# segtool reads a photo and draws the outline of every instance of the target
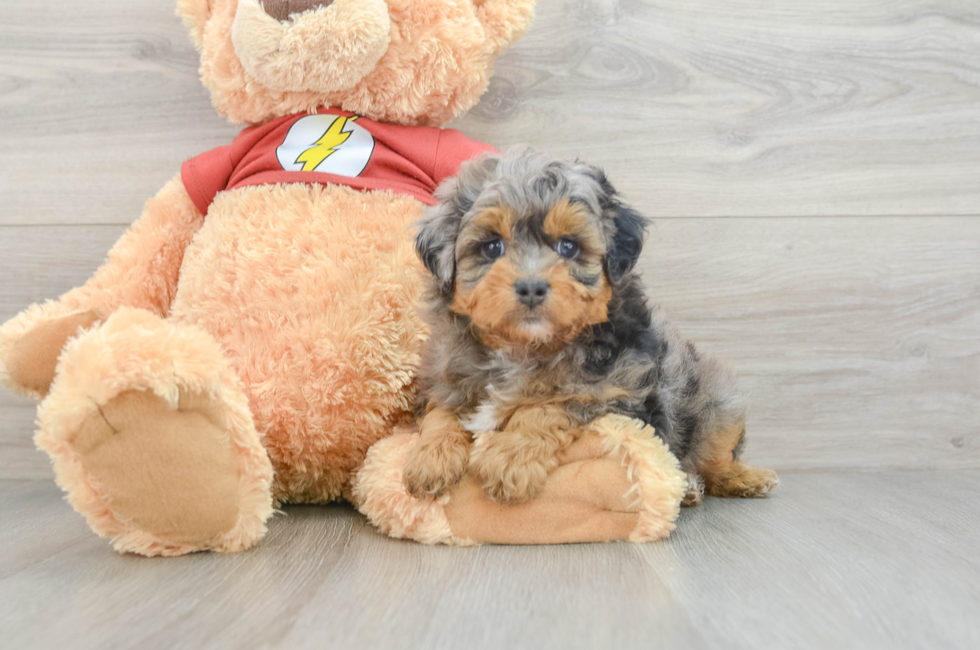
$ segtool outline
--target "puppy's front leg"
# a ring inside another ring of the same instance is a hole
[[[444,408],[434,408],[426,414],[420,426],[420,437],[415,446],[410,450],[404,470],[403,481],[409,493],[418,498],[423,498],[440,494],[457,483],[465,472],[469,461],[469,451],[472,438],[471,434],[465,430],[454,413]]]
[[[545,485],[549,473],[558,465],[557,453],[582,434],[573,420],[560,405],[540,405],[521,408],[515,412],[502,430],[481,434],[488,437],[474,445],[471,461],[471,472],[481,484],[488,497],[500,503],[518,502],[536,497]]]

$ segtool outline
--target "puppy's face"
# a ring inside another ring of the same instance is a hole
[[[519,213],[520,206],[498,205],[484,209],[463,220],[455,248],[456,267],[452,310],[468,317],[490,347],[554,347],[573,339],[587,326],[605,321],[611,290],[603,270],[606,247],[599,216],[590,213],[587,207],[564,196],[548,207],[547,212]]]
[[[467,317],[489,347],[558,350],[589,326],[606,321],[613,286],[633,267],[641,247],[644,220],[618,202],[615,192],[598,169],[584,164],[560,161],[526,150],[512,151],[503,156],[483,158],[466,164],[457,178],[442,186],[437,194],[441,204],[431,212],[417,238],[417,248],[424,262],[437,278],[443,296],[452,311]]]

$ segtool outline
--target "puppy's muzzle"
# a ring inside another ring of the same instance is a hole
[[[550,290],[550,284],[545,280],[538,278],[523,278],[516,281],[514,286],[514,290],[517,295],[520,302],[530,309],[532,309],[544,302]]]

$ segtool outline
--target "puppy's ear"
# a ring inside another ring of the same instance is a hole
[[[441,205],[429,210],[416,236],[415,243],[416,252],[425,266],[435,277],[443,294],[449,294],[453,291],[455,267],[455,243],[459,228],[459,219],[453,215],[444,213]]]
[[[600,187],[600,195],[599,200],[607,230],[607,250],[605,264],[607,277],[614,284],[618,283],[634,268],[642,249],[645,232],[648,223],[647,219],[629,207],[621,203],[619,195],[601,169],[593,168],[595,177]]]
[[[485,187],[491,179],[499,161],[499,156],[487,154],[462,164],[458,176],[444,181],[437,189],[434,195],[439,204],[428,209],[415,240],[416,251],[425,266],[435,277],[443,294],[451,294],[454,287],[455,265],[455,246],[463,218],[471,209]]]
[[[615,230],[607,250],[606,263],[606,269],[609,280],[616,284],[628,273],[633,269],[641,253],[647,220],[629,207],[618,204],[613,219]]]

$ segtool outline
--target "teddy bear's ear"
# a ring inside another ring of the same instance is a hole
[[[444,295],[450,294],[454,287],[456,242],[464,217],[473,207],[483,190],[490,181],[499,162],[499,155],[485,154],[480,157],[464,163],[457,176],[442,183],[434,194],[439,203],[427,211],[425,219],[421,223],[415,242],[418,255],[429,271],[435,276]]]
[[[177,15],[181,17],[185,25],[190,32],[191,39],[195,46],[200,49],[202,47],[204,27],[211,15],[213,0],[178,0],[177,5]]]
[[[494,45],[495,53],[500,53],[525,33],[530,26],[534,18],[535,0],[471,0],[477,7],[477,18],[484,28],[488,38]]]

